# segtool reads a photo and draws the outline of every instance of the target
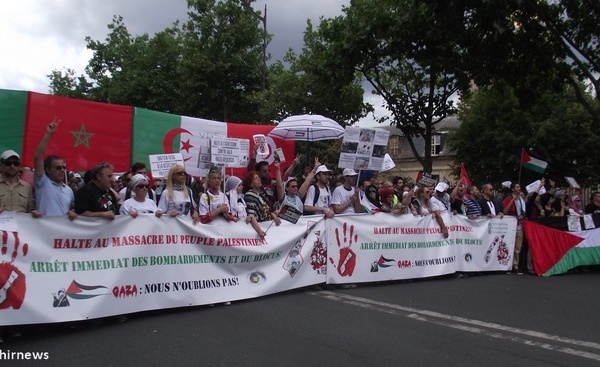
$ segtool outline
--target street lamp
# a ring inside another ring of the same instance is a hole
[[[248,10],[250,10],[255,17],[263,24],[264,35],[263,36],[263,66],[262,85],[262,89],[266,90],[267,66],[267,58],[266,53],[268,37],[267,30],[267,5],[265,2],[264,11],[264,15],[262,16],[251,7],[252,0],[242,0],[242,6]]]

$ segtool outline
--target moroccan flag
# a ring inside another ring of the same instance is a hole
[[[131,148],[131,133],[132,107],[81,100],[29,92],[29,97],[23,147],[23,159],[26,165],[33,167],[34,154],[36,147],[46,131],[48,124],[56,117],[61,120],[60,124],[48,145],[45,155],[56,154],[64,158],[66,162],[68,170],[79,171],[86,171],[92,168],[100,162],[105,162],[113,165],[116,172],[128,171],[129,167]]]
[[[547,168],[548,163],[544,161],[530,156],[525,149],[522,149],[522,152],[521,163],[524,167],[536,172],[543,174]]]
[[[0,125],[1,129],[0,138],[0,153],[6,150],[13,150],[22,155],[22,145],[24,133],[27,99],[27,92],[23,91],[5,90],[0,89]]]
[[[250,140],[250,155],[252,152],[254,143],[252,138],[253,134],[262,134],[266,135],[275,127],[267,125],[256,125],[229,123],[185,116],[174,115],[136,107],[134,110],[132,162],[145,162],[150,169],[148,155],[178,152],[182,154],[187,172],[194,176],[203,177],[211,164],[210,159],[210,139],[214,137],[245,139]],[[294,148],[294,142],[287,142],[281,143],[277,146],[272,139],[266,138],[270,146],[271,153],[266,159],[270,164],[274,161],[273,153],[277,147],[283,148],[287,161],[291,163],[295,153]],[[245,176],[246,168],[227,169],[226,173],[241,177]]]
[[[535,270],[538,275],[549,276],[564,273],[578,266],[600,264],[600,229],[571,232],[564,231],[548,227],[538,223],[526,220],[524,223],[524,231],[526,235],[534,264]]]

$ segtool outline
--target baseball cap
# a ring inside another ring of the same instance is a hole
[[[343,176],[355,176],[359,174],[353,169],[347,168],[343,170]]]
[[[325,165],[321,165],[317,167],[316,174],[323,172],[328,172],[328,173],[332,172],[332,171],[328,169]]]
[[[435,190],[439,192],[446,192],[444,191],[448,190],[449,186],[446,182],[442,181],[436,185]]]
[[[18,153],[17,153],[13,150],[7,150],[3,152],[0,157],[3,160],[5,160],[11,157],[16,156],[19,160],[20,158],[20,157]]]

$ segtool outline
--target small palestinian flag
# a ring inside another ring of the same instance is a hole
[[[522,166],[538,173],[543,174],[547,168],[548,164],[547,162],[530,156],[525,149],[522,149],[522,153],[521,162]]]
[[[102,290],[108,290],[108,287],[98,285],[92,286],[83,285],[73,280],[66,292],[67,296],[73,299],[86,299],[108,294],[111,292]]]

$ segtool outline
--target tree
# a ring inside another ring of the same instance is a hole
[[[462,34],[463,13],[458,1],[379,1],[355,0],[344,11],[345,15],[321,23],[320,29],[330,49],[328,67],[352,75],[356,72],[360,74],[376,94],[383,98],[385,107],[390,111],[390,117],[381,117],[379,122],[387,122],[398,127],[407,138],[413,153],[425,171],[432,171],[431,140],[436,124],[444,118],[457,112],[455,102],[462,78],[461,56],[464,52],[459,41]],[[423,137],[425,144],[424,152],[418,151],[413,141],[414,137]]]
[[[263,51],[264,31],[259,27],[258,19],[245,7],[247,0],[189,0],[189,20],[182,26],[177,23],[151,37],[146,34],[132,37],[120,16],[116,16],[108,27],[110,31],[104,42],[86,38],[88,48],[94,53],[86,69],[86,75],[75,78],[74,73],[53,71],[50,76],[51,93],[111,103],[128,104],[178,114],[198,116],[214,120],[255,122],[258,108],[250,96],[262,89]]]
[[[553,178],[572,176],[587,184],[595,182],[600,178],[600,163],[591,158],[591,153],[600,149],[600,137],[590,116],[576,99],[574,91],[567,85],[562,92],[547,91],[543,93],[536,103],[524,109],[517,96],[513,87],[504,82],[499,82],[492,86],[481,88],[471,96],[461,101],[459,116],[461,123],[460,127],[451,133],[449,142],[456,152],[456,165],[464,162],[474,183],[481,184],[488,182],[497,183],[505,180],[518,181],[522,148],[532,148],[541,158],[549,163],[547,175]],[[540,177],[524,170],[522,184],[529,183]]]

